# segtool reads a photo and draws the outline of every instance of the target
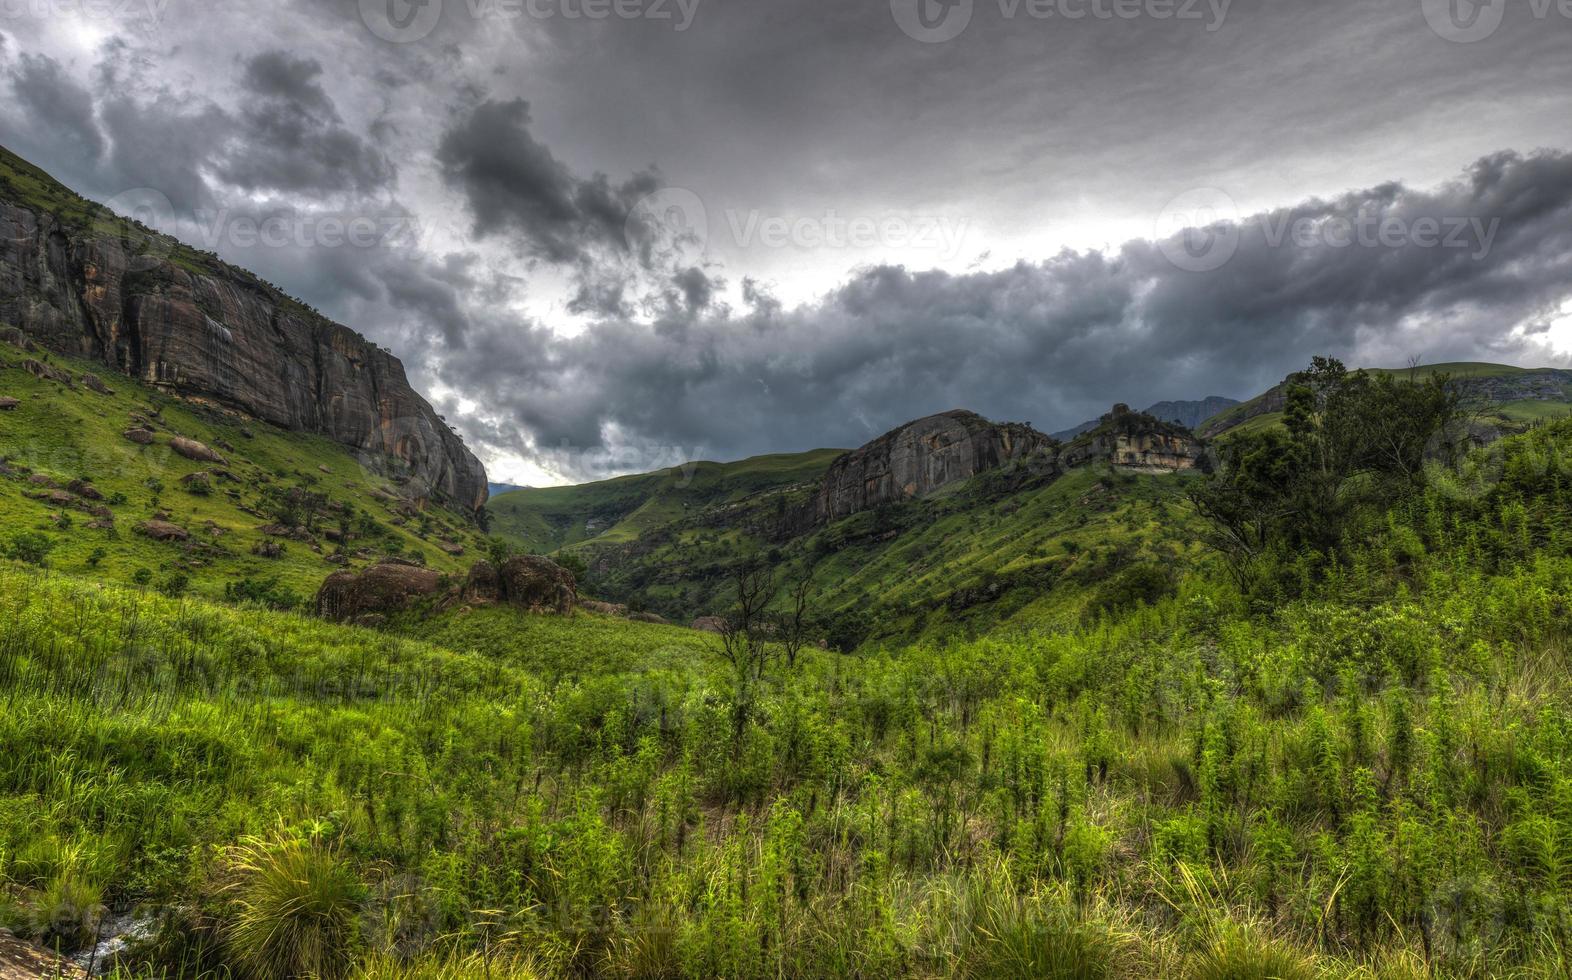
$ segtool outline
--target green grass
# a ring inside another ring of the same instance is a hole
[[[1572,523],[1572,425],[1562,421],[1505,442],[1500,480],[1472,495],[1442,483],[1387,514],[1295,598],[1257,607],[1181,548],[1172,591],[1092,616],[1010,620],[974,640],[867,648],[852,656],[809,648],[793,670],[777,663],[755,683],[740,682],[710,635],[589,615],[535,616],[488,606],[426,610],[376,632],[0,564],[0,924],[35,939],[80,946],[104,908],[160,910],[157,928],[129,952],[126,969],[166,976],[596,976],[1545,977],[1563,975],[1572,879]],[[1144,548],[1161,525],[1182,545],[1187,525],[1148,510],[1180,485],[1087,471],[1041,489],[1009,534],[1080,511],[1119,515]],[[1003,503],[978,484],[965,514],[932,514],[936,545],[959,534],[997,565],[1008,531],[978,518]],[[1043,597],[1081,608],[1102,588],[1070,570]]]
[[[338,549],[325,533],[346,519],[351,526],[350,567],[371,561],[357,552],[419,554],[434,568],[459,572],[483,549],[483,539],[465,519],[435,508],[415,517],[401,514],[388,482],[367,469],[348,450],[326,438],[284,430],[179,399],[88,362],[46,354],[30,354],[0,342],[0,393],[20,399],[20,407],[0,414],[0,456],[14,472],[0,478],[0,550],[21,533],[41,536],[53,545],[46,558],[53,568],[129,583],[144,569],[159,584],[184,574],[198,593],[217,598],[236,580],[277,578],[282,589],[308,599],[335,566],[324,560]],[[261,508],[264,490],[303,487],[355,512],[324,513],[313,542],[284,539],[281,558],[254,556],[252,548],[268,539],[259,529],[274,522]],[[83,479],[104,498],[82,505],[107,507],[113,516],[113,529],[90,528],[94,514],[28,497],[48,490],[28,480],[36,475],[62,487]],[[136,526],[161,511],[191,534],[190,542],[156,542],[135,532]],[[229,466],[192,461],[173,453],[167,443],[177,433],[220,449]],[[43,360],[78,379],[73,388],[35,377],[20,366],[27,357]],[[152,418],[158,435],[154,445],[140,446],[123,438],[134,417]],[[193,473],[230,472],[234,480],[212,479],[206,495],[193,492],[181,481]],[[115,393],[109,396],[89,390],[78,380],[88,371],[96,372]],[[453,557],[440,547],[445,537],[460,542],[468,554]]]
[[[699,461],[660,471],[576,486],[523,489],[502,494],[488,502],[495,533],[519,546],[544,553],[587,542],[622,543],[633,541],[649,530],[669,524],[699,509],[738,504],[756,495],[815,484],[843,450],[826,449],[803,453],[766,455],[729,463]]]

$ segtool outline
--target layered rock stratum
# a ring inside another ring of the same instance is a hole
[[[12,154],[0,149],[0,323],[17,328],[40,346],[63,354],[94,359],[144,382],[292,430],[324,435],[354,450],[369,467],[397,482],[407,496],[472,511],[488,499],[484,466],[408,382],[401,361],[347,327],[323,317],[253,275],[89,204]]]
[[[938,489],[1038,451],[1051,450],[1055,443],[1050,437],[1022,423],[994,423],[971,411],[953,410],[906,423],[862,447],[838,458],[830,467],[816,501],[817,518],[828,522],[889,502],[924,497]]]

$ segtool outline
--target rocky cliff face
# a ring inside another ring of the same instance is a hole
[[[886,503],[928,495],[939,488],[1038,451],[1052,449],[1053,439],[1022,424],[996,424],[969,411],[955,410],[910,422],[837,459],[827,474],[815,504],[820,521],[833,520]]]
[[[1020,423],[994,423],[969,411],[953,411],[913,421],[834,461],[814,502],[813,518],[805,523],[825,523],[888,503],[924,497],[943,487],[1015,461],[1027,461],[1034,478],[1052,479],[1071,469],[1099,461],[1153,473],[1167,473],[1204,467],[1206,458],[1205,445],[1184,428],[1117,405],[1093,427],[1066,444]],[[791,527],[796,534],[806,530],[801,516]]]
[[[1121,403],[1099,420],[1097,427],[1061,448],[1057,456],[1060,469],[1067,469],[1104,459],[1116,466],[1157,473],[1175,472],[1203,467],[1206,456],[1205,445],[1182,426],[1164,421],[1146,413],[1134,412]]]
[[[192,253],[171,244],[149,251],[131,226],[119,222],[66,223],[47,210],[19,202],[0,181],[0,322],[20,328],[40,345],[65,354],[96,359],[141,380],[193,398],[204,399],[288,429],[323,434],[355,450],[367,466],[401,484],[406,495],[472,511],[485,503],[488,487],[483,466],[407,382],[401,362],[351,330],[319,316],[249,274],[214,260],[191,261]]]

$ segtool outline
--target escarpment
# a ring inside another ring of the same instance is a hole
[[[814,517],[822,524],[888,503],[923,497],[984,472],[1010,465],[1028,466],[1035,475],[1050,479],[1077,467],[1097,462],[1152,473],[1170,473],[1205,466],[1206,445],[1184,427],[1118,404],[1093,427],[1065,443],[1021,423],[994,423],[970,411],[956,410],[912,421],[841,457],[832,464],[814,501]]]
[[[822,521],[830,521],[890,502],[926,496],[942,487],[1055,445],[1051,437],[1019,423],[994,423],[970,411],[954,410],[912,421],[837,459],[830,467],[816,501],[817,518]]]
[[[94,207],[52,181],[39,191],[42,172],[0,149],[0,322],[20,329],[36,344],[63,354],[94,359],[128,375],[189,398],[204,400],[290,430],[321,434],[355,451],[368,468],[393,480],[408,497],[473,511],[486,503],[488,486],[483,466],[408,382],[401,361],[346,327],[321,316],[251,274]]]

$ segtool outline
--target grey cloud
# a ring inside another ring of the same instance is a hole
[[[343,126],[333,102],[319,82],[324,68],[314,59],[294,57],[284,52],[272,51],[257,55],[247,63],[241,82],[248,97],[230,137],[229,149],[218,163],[218,176],[247,192],[270,191],[373,194],[391,185],[397,172],[384,153]]]
[[[1502,154],[1478,161],[1461,180],[1431,192],[1393,184],[1252,217],[1243,223],[1238,253],[1219,269],[1198,274],[1172,264],[1157,241],[1132,241],[1109,253],[1067,251],[1041,262],[961,275],[883,267],[867,269],[816,303],[783,312],[757,304],[743,317],[701,317],[674,331],[617,319],[568,338],[500,321],[476,324],[466,349],[443,358],[442,379],[483,405],[491,421],[465,429],[484,448],[552,460],[575,479],[605,476],[635,459],[662,465],[674,450],[724,457],[828,445],[854,446],[904,420],[957,406],[1053,428],[1095,416],[1115,401],[1143,402],[1221,392],[1244,398],[1320,353],[1334,353],[1357,363],[1399,363],[1412,353],[1431,361],[1490,356],[1512,359],[1545,355],[1515,329],[1572,297],[1572,156]],[[1382,219],[1500,222],[1489,254],[1405,242],[1389,246],[1280,242],[1270,230],[1302,219],[1314,226],[1363,214]]]
[[[33,131],[32,135],[41,152],[76,160],[80,168],[85,169],[97,161],[104,151],[104,141],[95,120],[93,97],[89,91],[65,72],[59,62],[46,55],[33,54],[23,51],[9,74],[13,96],[18,109],[28,117],[48,121],[48,125]],[[0,42],[0,53],[6,52],[6,45]]]
[[[473,216],[475,233],[482,237],[507,233],[523,244],[530,254],[557,263],[583,262],[593,250],[623,251],[626,247],[624,228],[633,205],[657,187],[656,175],[645,171],[616,186],[603,174],[580,180],[530,133],[531,105],[520,98],[508,101],[488,100],[464,112],[442,138],[436,155],[448,184],[463,193]]]

